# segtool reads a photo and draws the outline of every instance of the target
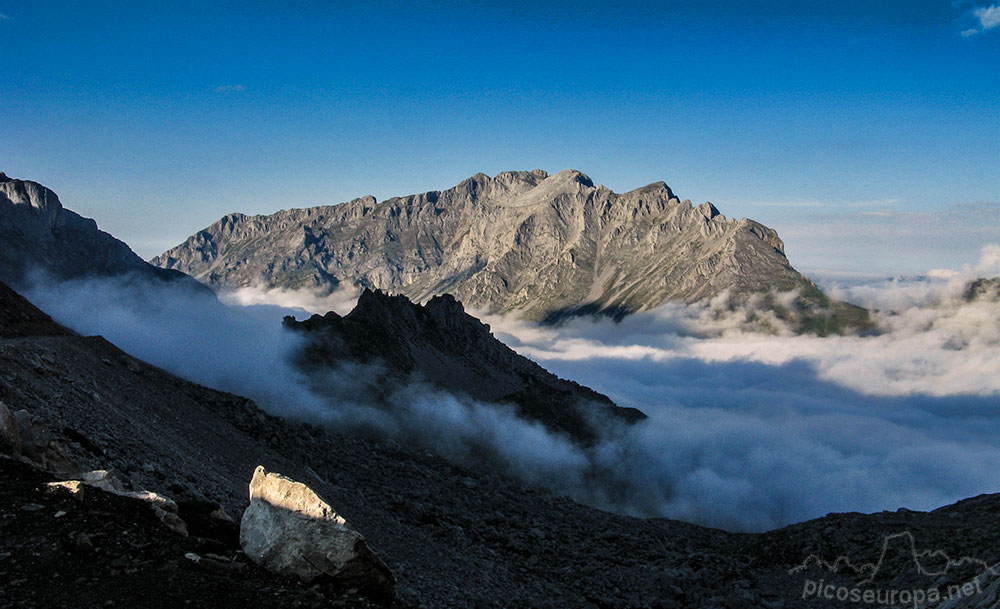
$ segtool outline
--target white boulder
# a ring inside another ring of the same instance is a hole
[[[362,535],[356,531],[325,501],[307,486],[276,473],[270,473],[260,466],[255,470],[250,486],[250,505],[243,514],[240,531],[240,543],[246,555],[262,567],[280,574],[297,577],[304,582],[326,578],[343,587],[377,599],[389,599],[393,597],[394,579],[386,564],[369,549]]]

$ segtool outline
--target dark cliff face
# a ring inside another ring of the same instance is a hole
[[[451,295],[435,296],[425,305],[414,304],[403,296],[390,296],[379,291],[365,290],[352,313],[342,317],[332,312],[300,322],[291,317],[285,319],[285,326],[310,336],[309,344],[299,358],[300,365],[307,371],[318,371],[341,362],[379,363],[385,372],[373,385],[381,386],[388,380],[405,382],[416,376],[446,391],[484,402],[514,405],[520,417],[540,422],[553,431],[568,435],[577,442],[588,443],[597,438],[599,421],[605,416],[623,422],[634,422],[646,417],[639,410],[617,407],[609,398],[577,383],[559,378],[532,361],[516,353],[493,336],[489,327],[465,312],[463,306]]]
[[[41,271],[53,278],[62,280],[90,277],[122,276],[129,275],[151,280],[175,282],[192,290],[209,295],[208,291],[181,272],[154,267],[140,258],[123,242],[99,229],[95,221],[81,216],[63,207],[56,193],[42,185],[32,181],[13,179],[0,172],[0,280],[16,287],[25,285],[33,271]]]

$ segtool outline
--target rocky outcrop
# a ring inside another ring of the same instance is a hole
[[[728,291],[735,295],[816,287],[789,265],[777,232],[750,219],[728,220],[710,202],[695,206],[677,196],[661,181],[620,195],[593,183],[586,175],[570,169],[553,175],[538,170],[502,173],[493,178],[479,173],[450,189],[378,201],[369,196],[338,205],[286,210],[267,216],[228,215],[152,261],[161,268],[181,270],[217,289],[256,285],[334,288],[341,284],[382,289],[421,302],[448,292],[470,307],[495,312],[519,312],[531,318],[555,321],[570,314],[597,313],[619,316],[656,307],[666,301],[694,302]]]
[[[414,304],[403,296],[390,296],[380,291],[364,290],[354,310],[344,317],[332,312],[300,322],[289,316],[285,320],[285,326],[305,334],[310,339],[297,361],[304,370],[321,376],[333,366],[355,362],[380,364],[370,380],[373,396],[386,388],[405,383],[416,377],[448,392],[483,402],[515,405],[519,416],[542,423],[551,430],[565,434],[579,442],[588,443],[596,438],[605,418],[628,423],[646,418],[642,411],[617,406],[606,396],[574,382],[562,379],[504,345],[491,334],[489,326],[466,313],[461,303],[449,294],[434,297],[425,305]]]
[[[55,192],[36,182],[11,178],[0,172],[0,281],[16,286],[23,286],[32,272],[40,271],[55,279],[68,279],[97,276],[116,276],[131,275],[159,281],[173,281],[200,292],[198,284],[180,272],[157,268],[147,263],[134,253],[125,243],[100,230],[93,219],[85,218],[63,207]]]
[[[267,472],[262,466],[257,466],[250,484],[250,504],[244,513],[240,525],[240,545],[251,560],[273,572],[298,578],[306,584],[324,576],[346,588],[355,590],[377,599],[391,599],[394,595],[394,579],[386,564],[370,550],[361,534],[354,529],[309,487],[279,474]]]

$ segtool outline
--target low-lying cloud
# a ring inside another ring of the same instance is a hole
[[[350,286],[338,289],[332,292],[316,289],[308,289],[292,290],[284,288],[271,288],[259,286],[238,288],[219,292],[219,299],[225,304],[243,307],[259,306],[264,307],[276,306],[301,312],[324,313],[332,310],[344,316],[351,311],[357,302],[360,292],[357,288]]]
[[[729,306],[723,300],[695,305],[669,305],[615,322],[579,319],[556,329],[499,317],[487,318],[499,338],[554,372],[605,392],[621,405],[644,409],[650,419],[627,429],[608,423],[604,440],[586,450],[515,416],[512,410],[450,395],[416,381],[394,388],[376,405],[370,383],[379,370],[349,363],[320,377],[303,378],[288,362],[299,338],[280,328],[280,316],[290,311],[346,310],[356,295],[252,289],[224,296],[228,306],[198,302],[170,293],[156,294],[106,282],[74,282],[37,288],[27,295],[57,319],[84,333],[100,333],[135,355],[198,382],[249,396],[273,412],[391,437],[472,465],[485,459],[524,479],[607,509],[642,516],[666,516],[730,529],[763,530],[837,511],[874,511],[899,508],[929,509],[984,492],[1000,492],[1000,416],[1000,300],[995,295],[969,301],[963,297],[967,279],[1000,274],[1000,246],[985,248],[978,264],[913,279],[824,285],[832,294],[874,308],[882,333],[864,337],[820,337],[747,332],[745,321],[753,311]]]
[[[1000,456],[998,407],[1000,403],[1000,303],[995,295],[967,302],[964,287],[975,276],[1000,274],[1000,247],[985,247],[979,264],[910,281],[893,280],[849,287],[828,286],[833,294],[876,308],[882,334],[864,337],[817,337],[752,333],[713,314],[712,305],[668,305],[650,313],[633,316],[616,325],[579,320],[555,330],[503,319],[491,319],[494,330],[508,343],[559,375],[583,381],[624,405],[638,407],[651,415],[648,422],[607,447],[607,466],[640,473],[633,481],[642,498],[615,508],[629,512],[637,509],[730,528],[760,530],[836,511],[874,511],[902,507],[928,509],[984,492],[1000,492],[1000,473],[989,463]],[[742,321],[738,309],[729,318]]]

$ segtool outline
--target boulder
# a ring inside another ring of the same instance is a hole
[[[269,473],[261,466],[257,466],[250,484],[250,505],[243,514],[240,527],[240,545],[247,556],[262,567],[283,575],[296,577],[305,582],[327,579],[338,585],[377,600],[388,600],[394,597],[394,578],[385,563],[370,550],[361,534],[356,531],[325,501],[307,486],[276,473]]]

